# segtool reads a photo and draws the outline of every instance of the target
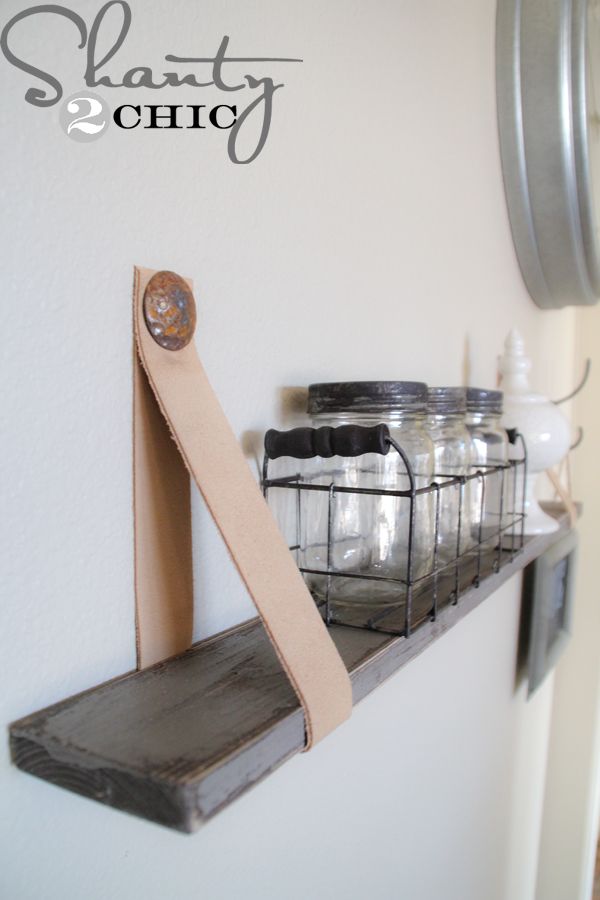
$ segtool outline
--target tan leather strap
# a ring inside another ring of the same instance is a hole
[[[308,748],[349,717],[352,705],[351,684],[345,668],[254,478],[199,360],[193,341],[177,351],[162,348],[150,334],[144,316],[143,303],[145,290],[155,271],[135,268],[134,321],[139,356],[154,395],[187,468],[201,492],[262,619],[265,629],[304,709]],[[157,476],[163,483],[164,499],[169,506],[175,462],[164,447],[151,476],[138,473],[152,453],[140,451],[136,435],[136,576],[138,635],[141,660],[147,659],[145,645],[155,646],[153,632],[166,619],[172,628],[168,646],[188,639],[191,617],[180,618],[181,607],[176,604],[172,585],[161,584],[169,611],[163,615],[157,608],[158,586],[146,609],[147,576],[140,568],[148,562],[149,550],[139,546],[148,533],[148,524],[138,521],[143,508],[139,494]],[[174,552],[173,567],[183,564],[181,606],[189,604],[189,542],[172,539],[168,544]],[[169,521],[178,515],[182,483],[180,474],[176,480]],[[181,527],[186,529],[190,514],[184,503]]]
[[[193,605],[192,543],[189,475],[160,410],[134,347],[133,443],[134,533],[137,667],[141,669],[186,650],[192,642]]]

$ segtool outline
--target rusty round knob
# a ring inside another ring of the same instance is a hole
[[[145,322],[152,337],[163,348],[169,350],[180,350],[189,344],[193,337],[196,321],[196,313],[194,297],[186,282],[176,273],[168,271],[161,271],[153,275],[145,290],[143,304]]]

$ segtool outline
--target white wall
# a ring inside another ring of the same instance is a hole
[[[584,441],[573,455],[574,495],[583,502],[584,514],[578,526],[580,541],[572,638],[556,669],[553,707],[537,895],[538,900],[561,900],[565,897],[590,900],[595,865],[600,801],[600,612],[597,587],[598,521],[600,514],[600,485],[598,477],[598,446],[600,439],[600,422],[598,418],[598,399],[600,395],[600,307],[577,310],[577,356],[582,370],[585,358],[592,358],[592,368],[588,383],[575,402],[574,416],[584,431]]]
[[[320,379],[409,378],[449,384],[461,382],[467,361],[472,384],[492,384],[504,334],[515,323],[526,337],[539,388],[557,396],[571,387],[574,320],[572,311],[540,313],[529,298],[518,273],[504,203],[494,118],[494,0],[377,1],[144,2],[132,2],[135,23],[113,71],[140,64],[158,66],[164,53],[212,55],[226,32],[237,55],[303,56],[304,64],[276,71],[287,84],[276,96],[271,135],[259,160],[247,167],[230,164],[221,133],[111,130],[93,145],[72,143],[59,129],[57,109],[37,110],[22,101],[31,79],[1,60],[3,159],[2,267],[4,316],[2,474],[2,719],[4,723],[134,666],[130,439],[131,383],[130,293],[132,264],[173,269],[194,278],[199,311],[198,348],[231,422],[255,467],[254,449],[264,428],[287,421],[286,389]],[[381,897],[529,900],[533,895],[552,681],[527,705],[513,690],[519,583],[515,580],[359,708],[351,722],[308,756],[296,759],[192,838],[184,838],[68,794],[10,768],[6,743],[1,750],[0,884],[9,898],[158,898],[170,890],[180,898]],[[196,501],[197,638],[253,614],[201,505]],[[14,44],[63,77],[66,97],[81,86],[81,64],[70,27],[47,15],[42,27],[23,29]],[[135,102],[222,102],[222,96],[190,90],[138,93]],[[112,105],[131,101],[131,92],[98,89]],[[100,3],[73,3],[89,22]],[[3,21],[25,4],[2,0]]]

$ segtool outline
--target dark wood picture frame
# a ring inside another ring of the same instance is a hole
[[[530,605],[530,624],[527,657],[528,699],[534,693],[555,666],[568,641],[571,632],[578,539],[577,531],[571,530],[532,563],[526,584],[526,595]]]

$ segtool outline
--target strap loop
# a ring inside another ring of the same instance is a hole
[[[136,268],[134,287],[134,322],[137,350],[145,374],[136,371],[136,383],[145,376],[181,457],[161,457],[163,468],[153,473],[162,485],[162,493],[172,500],[171,519],[161,524],[165,528],[172,524],[175,500],[180,498],[182,461],[199,488],[262,619],[267,633],[305,712],[307,749],[348,718],[352,707],[352,694],[349,676],[242,453],[199,360],[193,340],[178,339],[189,325],[189,311],[177,306],[183,297],[177,275]],[[143,495],[149,484],[148,474],[138,470],[142,461],[152,464],[150,451],[141,457],[139,445],[152,436],[147,427],[143,435],[138,433],[140,421],[136,411],[134,460],[136,552],[136,599],[139,658],[147,665],[146,645],[157,621],[156,595],[148,608],[145,593],[149,582],[143,569],[149,555],[141,545],[140,537],[148,533],[148,523],[140,520],[140,513],[153,516],[152,506]],[[144,309],[144,297],[151,279],[150,291],[171,281],[154,312],[165,319],[168,334],[161,335],[160,344],[150,329]],[[185,560],[190,544],[185,542],[189,519],[187,512],[183,515],[184,550],[178,553],[176,537],[165,535],[166,544]],[[182,628],[189,643],[191,617]],[[171,496],[172,478],[179,486]],[[151,655],[156,657],[158,640]],[[136,398],[141,394],[137,383]]]

